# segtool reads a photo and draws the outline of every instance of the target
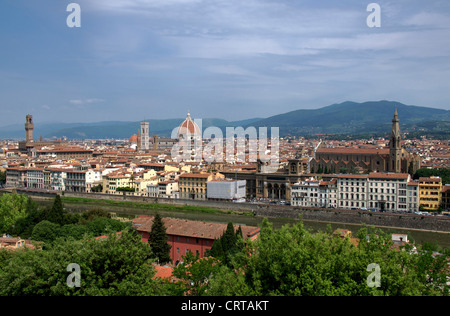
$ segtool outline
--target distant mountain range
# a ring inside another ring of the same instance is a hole
[[[306,135],[329,134],[379,134],[390,133],[394,111],[397,109],[400,121],[401,130],[404,132],[434,131],[432,132],[446,131],[450,131],[450,111],[425,107],[404,105],[398,102],[384,100],[359,103],[347,101],[339,104],[335,104],[318,109],[308,110],[298,110],[270,117],[253,123],[254,126],[280,126],[280,135]]]
[[[440,133],[449,134],[450,128],[450,111],[426,107],[405,105],[399,102],[382,100],[359,103],[349,101],[324,107],[319,109],[302,109],[266,118],[255,118],[246,120],[230,122],[222,119],[212,118],[205,118],[201,121],[204,129],[212,125],[221,128],[225,131],[225,127],[279,127],[281,136],[291,135],[296,136],[308,136],[320,134],[349,134],[353,135],[370,134],[389,134],[395,109],[397,109],[400,121],[400,127],[403,132],[420,133]],[[46,139],[52,139],[66,137],[70,139],[89,139],[128,138],[139,131],[140,122],[109,121],[94,123],[57,123],[35,124],[34,136],[37,140],[41,135]],[[172,130],[183,122],[184,118],[178,119],[148,120],[150,128],[150,135],[157,134],[161,137],[170,137]],[[25,135],[24,124],[0,127],[0,139],[23,139]]]

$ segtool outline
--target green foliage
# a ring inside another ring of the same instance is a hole
[[[116,191],[121,192],[135,192],[135,188],[127,187],[120,187],[116,189]]]
[[[53,206],[48,210],[47,211],[45,215],[46,220],[60,225],[64,225],[66,223],[65,220],[65,213],[61,198],[59,195],[56,195]]]
[[[292,226],[287,225],[276,231],[268,221],[263,220],[260,237],[254,244],[247,244],[247,255],[241,251],[241,261],[232,261],[239,264],[232,269],[224,267],[210,279],[208,291],[209,295],[251,295],[264,296],[277,295],[300,296],[354,296],[385,295],[393,296],[408,295],[448,295],[449,288],[446,284],[446,277],[448,276],[447,255],[432,257],[430,252],[414,254],[407,249],[403,251],[395,250],[389,237],[379,230],[369,235],[364,227],[358,234],[360,241],[355,247],[348,238],[343,239],[328,233],[312,233],[306,230],[301,222]],[[367,280],[370,275],[366,268],[372,263],[378,264],[381,272],[381,287],[368,287]]]
[[[45,242],[43,250],[21,250],[13,252],[0,251],[0,295],[120,295],[124,296],[147,295],[269,296],[273,295],[302,296],[448,296],[449,250],[443,251],[430,243],[416,248],[412,245],[399,250],[395,248],[389,236],[381,231],[363,228],[357,234],[358,242],[356,247],[348,238],[334,236],[330,226],[326,232],[314,233],[305,229],[301,221],[293,225],[286,225],[276,230],[267,219],[263,220],[259,239],[244,242],[240,228],[235,233],[230,222],[221,239],[215,241],[210,252],[211,257],[202,258],[189,252],[174,270],[174,276],[181,281],[173,283],[154,278],[153,258],[159,258],[161,264],[169,261],[160,260],[170,251],[164,225],[159,215],[155,216],[152,238],[153,243],[142,243],[139,234],[112,223],[118,222],[100,215],[104,212],[92,212],[79,216],[85,223],[59,225],[44,219],[33,226],[32,237]],[[69,274],[66,269],[71,262],[81,266],[81,288],[69,288],[65,282]],[[380,269],[380,287],[369,287],[367,282],[371,272],[366,269],[374,262]],[[20,220],[32,223],[42,215],[36,205],[29,203],[28,215]],[[92,238],[109,231],[108,238],[98,239]],[[117,236],[114,232],[119,229],[122,233]]]
[[[28,197],[25,195],[10,194],[6,193],[0,196],[0,233],[9,233],[14,229],[13,226],[17,220],[26,217],[26,212],[28,201]]]
[[[185,294],[195,296],[199,296],[207,294],[207,285],[210,278],[217,273],[220,268],[218,259],[210,257],[200,258],[198,253],[194,256],[193,252],[188,252],[183,258],[183,263],[180,264],[174,269],[173,276],[181,280],[179,285]]]
[[[207,253],[210,255],[221,260],[224,264],[231,266],[233,259],[237,253],[245,248],[242,235],[242,230],[240,226],[235,233],[233,223],[229,222],[226,230],[220,239],[214,241],[210,251]]]
[[[125,231],[119,236],[112,234],[106,239],[99,240],[93,239],[85,239],[77,241],[71,239],[63,240],[54,244],[47,250],[31,250],[15,252],[10,258],[2,259],[5,264],[0,265],[0,296],[70,296],[74,295],[107,296],[165,295],[169,294],[166,284],[157,282],[153,279],[155,272],[152,264],[150,247],[140,241],[140,237],[135,232]],[[67,272],[67,266],[72,263],[80,264],[81,287],[70,288],[66,282],[71,272]],[[4,257],[0,252],[0,258]]]
[[[31,237],[32,231],[35,225],[39,223],[40,221],[44,220],[44,213],[32,199],[29,197],[26,206],[26,213],[25,217],[18,218],[14,224],[14,228],[11,234],[19,236],[25,239]]]
[[[96,218],[102,217],[107,218],[111,218],[111,214],[105,210],[96,208],[97,209],[93,209],[83,212],[84,213],[80,216],[86,221],[90,221]]]
[[[6,171],[2,172],[4,171],[0,171],[0,185],[2,182],[6,182]]]
[[[81,214],[73,214],[65,212],[60,196],[56,197],[51,209],[40,209],[34,201],[24,195],[17,195],[15,194],[7,196],[5,193],[3,205],[8,212],[5,211],[1,214],[10,216],[10,220],[5,220],[0,223],[7,223],[10,229],[4,232],[9,232],[13,235],[26,239],[31,237],[33,240],[50,243],[59,237],[81,239],[86,234],[94,237],[103,235],[109,232],[118,232],[128,227],[128,225],[117,220],[112,219],[109,213],[100,209],[95,209],[87,211]],[[14,222],[12,220],[13,216],[10,214],[20,214]]]
[[[165,226],[159,213],[156,213],[153,222],[149,236],[149,240],[148,240],[155,258],[158,260],[159,264],[163,264],[167,263],[171,261],[170,254],[171,245],[168,244],[168,239]]]
[[[59,232],[60,226],[61,225],[45,220],[34,226],[31,237],[33,241],[39,241],[47,243],[51,243],[52,242],[58,237],[59,237]]]
[[[102,192],[103,190],[103,185],[101,184],[98,185],[91,188],[91,192],[98,193],[98,192]]]
[[[96,218],[89,222],[85,225],[87,230],[87,231],[95,236],[99,236],[109,231],[116,232],[121,231],[121,230],[126,228],[127,226],[126,224],[116,220],[103,217],[98,217],[100,218]]]

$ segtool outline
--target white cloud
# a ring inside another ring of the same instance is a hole
[[[83,99],[85,100],[79,99],[73,99],[69,100],[70,103],[76,105],[90,104],[95,103],[100,103],[105,102],[105,100],[96,98],[93,98],[89,99]]]

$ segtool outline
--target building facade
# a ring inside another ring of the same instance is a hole
[[[209,181],[207,183],[207,200],[225,200],[229,201],[238,200],[246,197],[246,181],[244,180],[220,179]]]
[[[441,205],[442,178],[437,177],[420,177],[419,180],[419,202],[420,206],[430,210],[437,210]]]
[[[207,185],[208,181],[219,179],[223,179],[226,177],[219,173],[186,173],[179,176],[179,190],[181,199],[207,200]]]

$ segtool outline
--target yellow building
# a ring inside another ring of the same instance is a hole
[[[129,186],[134,189],[133,195],[140,196],[145,196],[147,193],[147,186],[150,185],[157,185],[159,181],[156,170],[151,169],[147,170],[140,173],[135,174],[131,177]]]
[[[438,177],[420,177],[419,180],[419,204],[424,208],[432,210],[436,210],[440,207],[441,203],[442,179]]]
[[[179,190],[181,199],[190,199],[207,200],[207,182],[210,181],[219,179],[223,179],[226,177],[222,174],[218,173],[215,174],[211,173],[186,173],[179,176]]]
[[[130,187],[130,177],[132,177],[128,174],[124,174],[119,172],[113,172],[109,174],[104,176],[103,177],[103,193],[110,194],[123,194],[122,191],[117,191],[118,188],[123,188]]]
[[[114,172],[104,176],[103,179],[103,193],[110,194],[121,194],[141,196],[145,195],[146,191],[147,185],[152,184],[158,184],[157,174],[155,170],[152,169],[133,174],[130,172]]]

